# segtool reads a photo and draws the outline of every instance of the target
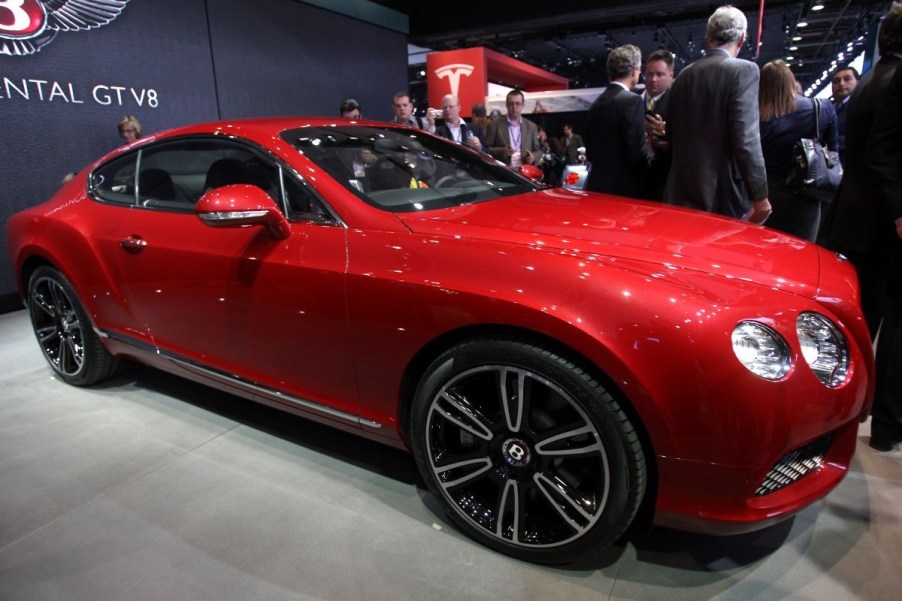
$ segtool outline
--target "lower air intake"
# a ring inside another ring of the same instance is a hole
[[[754,494],[758,496],[763,496],[779,490],[797,481],[817,468],[822,464],[832,442],[832,435],[828,435],[791,452],[782,457],[767,474]]]

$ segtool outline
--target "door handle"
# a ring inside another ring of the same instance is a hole
[[[129,252],[135,254],[140,252],[147,246],[147,242],[139,236],[135,235],[128,236],[120,241],[120,246]]]

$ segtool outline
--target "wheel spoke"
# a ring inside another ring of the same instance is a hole
[[[40,344],[44,348],[48,348],[48,346],[51,341],[59,336],[58,328],[53,324],[42,327],[35,327],[35,332]]]
[[[496,528],[495,532],[496,536],[509,540],[515,543],[520,543],[519,535],[521,520],[521,514],[520,491],[519,483],[515,480],[507,480],[503,489],[496,511]]]
[[[66,347],[68,350],[68,364],[71,368],[71,370],[65,370],[69,373],[76,373],[80,367],[83,361],[83,353],[80,346],[75,342],[71,336],[65,339]]]
[[[581,534],[594,523],[595,515],[591,513],[583,506],[591,505],[574,490],[562,482],[552,480],[543,474],[538,473],[533,477],[537,488],[545,499],[566,522],[575,530]]]
[[[55,361],[61,372],[70,373],[66,366],[69,361],[69,352],[70,348],[68,340],[64,337],[60,337],[56,354]]]
[[[490,459],[482,457],[439,466],[435,465],[433,468],[436,475],[443,488],[446,490],[473,481],[492,468],[492,463]],[[465,472],[461,474],[452,474],[452,472]]]
[[[535,449],[538,454],[545,456],[566,456],[589,455],[603,451],[603,446],[597,436],[593,427],[588,424],[582,427],[557,434],[544,439],[535,445]]]
[[[441,394],[441,402],[436,404],[435,411],[449,421],[458,427],[483,440],[488,441],[492,439],[492,432],[485,419],[473,410],[464,398],[452,391],[446,391]]]
[[[37,289],[35,289],[32,295],[33,302],[33,306],[44,312],[47,316],[51,318],[55,317],[55,311],[53,306],[46,296]]]
[[[49,285],[49,287],[54,311],[56,315],[63,315],[67,309],[68,305],[68,301],[62,288],[54,283]]]
[[[500,394],[508,429],[512,432],[519,432],[521,428],[525,409],[525,401],[526,397],[525,390],[526,373],[520,370],[502,368],[500,376]]]

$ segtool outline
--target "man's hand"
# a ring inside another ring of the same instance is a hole
[[[664,138],[666,134],[666,123],[660,115],[656,114],[646,114],[645,119],[646,133],[651,137]]]
[[[768,198],[764,198],[753,202],[753,208],[742,218],[752,223],[762,225],[768,219],[772,212],[772,208]]]
[[[902,217],[895,219],[895,225],[897,234],[901,239],[902,237]]]

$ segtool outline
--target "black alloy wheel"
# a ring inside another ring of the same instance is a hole
[[[73,385],[86,386],[107,378],[117,370],[118,362],[102,345],[68,279],[57,270],[43,265],[34,271],[29,281],[28,288],[27,305],[34,332],[45,358],[61,379]]]
[[[642,446],[631,423],[616,401],[591,375],[567,359],[528,342],[512,339],[477,339],[450,349],[433,363],[419,385],[412,413],[412,445],[421,473],[433,493],[442,500],[449,517],[469,535],[491,547],[518,558],[545,563],[563,563],[600,552],[618,538],[633,520],[645,491],[647,474]]]

